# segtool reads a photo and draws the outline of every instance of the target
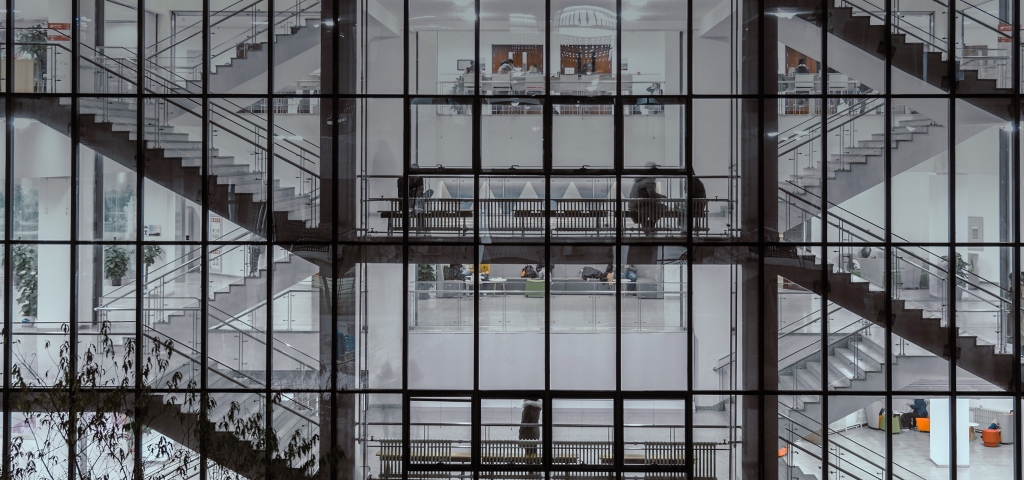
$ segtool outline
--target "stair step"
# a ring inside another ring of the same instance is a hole
[[[870,155],[879,156],[883,155],[883,149],[879,147],[847,147],[843,149],[843,153],[849,155],[859,155],[866,156]]]
[[[914,134],[909,132],[894,132],[890,134],[890,140],[895,141],[912,141],[914,138]],[[884,134],[871,134],[871,141],[884,141]]]
[[[816,390],[820,389],[821,383],[820,370],[813,367],[818,364],[815,362],[808,362],[807,367],[798,369],[796,374],[797,382],[800,389],[807,390]]]
[[[875,362],[881,365],[887,363],[885,360],[885,353],[883,349],[872,342],[861,337],[858,339],[850,342],[852,346],[860,351],[861,355],[869,357]]]

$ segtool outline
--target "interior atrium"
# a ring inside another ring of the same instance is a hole
[[[2,471],[3,479],[223,479],[486,480],[597,479],[937,480],[1022,479],[1022,367],[1021,106],[1023,88],[1020,2],[1011,0],[7,0],[0,16],[0,260],[2,264]]]

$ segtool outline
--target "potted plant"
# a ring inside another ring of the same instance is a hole
[[[34,248],[24,245],[14,245],[12,249],[12,265],[16,289],[18,293],[18,302],[21,306],[22,323],[31,323],[37,315],[38,295],[37,254]]]
[[[955,255],[955,264],[952,269],[955,276],[955,283],[957,287],[955,292],[956,300],[961,302],[964,290],[967,288],[967,283],[966,279],[969,272],[973,270],[973,265],[964,260],[962,255],[958,252]],[[947,271],[949,271],[949,265],[948,256],[943,256],[941,257],[946,267]]]
[[[158,245],[144,245],[143,262],[145,266],[145,274],[146,278],[144,282],[148,282],[148,277],[149,269],[164,252],[164,250]]]
[[[17,36],[18,54],[23,57],[36,60],[33,75],[34,81],[37,86],[43,84],[43,80],[47,72],[47,32],[42,24],[38,24],[20,31]]]
[[[429,298],[429,294],[428,290],[432,289],[436,280],[436,274],[434,266],[430,264],[418,264],[417,269],[417,284],[416,288],[419,300],[425,300]]]
[[[105,250],[104,257],[104,273],[105,277],[111,280],[112,286],[120,286],[122,278],[127,274],[129,261],[129,257],[127,251],[123,248],[116,245],[112,245]]]

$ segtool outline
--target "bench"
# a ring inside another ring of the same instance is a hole
[[[438,232],[448,231],[466,234],[471,230],[466,220],[473,217],[473,212],[469,210],[446,211],[435,210],[417,214],[410,212],[408,217],[410,221],[410,230]],[[387,231],[389,236],[402,230],[403,211],[399,210],[378,211],[382,218],[388,220]]]

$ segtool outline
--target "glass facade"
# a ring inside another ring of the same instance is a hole
[[[7,0],[0,32],[1,137],[2,385],[2,478],[334,478],[363,480],[607,478],[744,479],[1024,479],[1021,470],[1021,266],[1021,61],[1020,14],[1017,2],[826,0],[256,0]]]

